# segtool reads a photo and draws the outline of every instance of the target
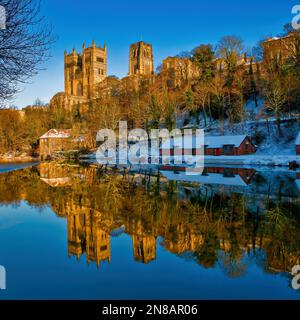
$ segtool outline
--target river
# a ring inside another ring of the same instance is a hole
[[[12,166],[0,169],[0,264],[6,268],[7,291],[0,290],[0,299],[300,299],[300,292],[291,287],[291,269],[300,262],[300,173],[283,169],[216,167],[207,167],[201,176],[186,176],[182,170],[170,167],[149,168],[145,167],[101,167],[94,164],[66,164],[45,163],[24,168]]]

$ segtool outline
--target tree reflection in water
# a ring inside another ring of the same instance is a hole
[[[269,272],[290,271],[295,264],[299,264],[300,248],[299,194],[295,191],[295,181],[288,173],[286,178],[275,179],[253,170],[233,169],[230,173],[222,168],[207,168],[203,174],[218,178],[219,183],[201,183],[201,179],[192,182],[180,180],[171,177],[163,171],[159,172],[142,170],[138,171],[131,171],[126,168],[99,167],[94,165],[77,165],[46,163],[35,167],[7,173],[0,175],[0,203],[5,204],[15,204],[25,200],[32,206],[39,207],[50,206],[57,216],[67,218],[68,230],[69,255],[74,255],[78,258],[85,253],[88,262],[96,262],[99,266],[102,261],[111,259],[110,236],[123,231],[131,236],[135,261],[148,263],[156,259],[157,240],[168,251],[183,258],[193,260],[205,268],[212,268],[218,263],[229,277],[237,277],[246,274],[250,259]],[[244,185],[230,185],[227,180],[225,185],[219,181],[236,177],[243,179]]]

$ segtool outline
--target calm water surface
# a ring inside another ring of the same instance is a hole
[[[177,299],[300,299],[300,292],[292,289],[290,271],[293,266],[300,263],[300,173],[292,171],[211,167],[205,169],[204,175],[187,177],[183,171],[168,167],[150,170],[145,168],[103,168],[92,165],[49,164],[26,168],[6,172],[0,167],[0,239],[0,262],[7,270],[7,291],[0,291],[0,299]]]

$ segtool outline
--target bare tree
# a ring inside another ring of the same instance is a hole
[[[267,87],[266,85],[265,92],[265,96],[266,100],[265,105],[266,110],[271,112],[275,114],[277,123],[278,133],[281,134],[281,130],[280,126],[281,120],[281,114],[283,110],[282,110],[284,106],[287,101],[287,95],[285,90],[278,79],[273,79]]]
[[[264,42],[269,38],[266,36],[264,37],[262,37],[258,42],[252,49],[251,52],[251,56],[253,56],[256,62],[259,62],[263,60],[264,56],[264,50],[263,46]]]
[[[6,19],[5,28],[0,30],[0,104],[13,97],[18,90],[18,86],[27,82],[32,76],[36,75],[42,62],[48,59],[50,46],[53,41],[51,27],[47,25],[44,18],[40,12],[40,4],[39,0],[0,0],[0,6],[5,9]]]
[[[243,44],[243,40],[235,36],[226,36],[222,38],[218,42],[216,50],[217,56],[223,60],[226,66],[226,70],[227,74],[226,79],[226,84],[228,88],[231,88],[233,84],[238,65],[238,62],[241,57],[243,53],[244,48]]]
[[[39,107],[44,106],[46,105],[45,102],[43,102],[38,96],[34,102],[33,101],[33,106],[41,106]]]
[[[226,36],[222,38],[218,41],[217,48],[217,55],[224,60],[227,65],[227,68],[232,68],[236,66],[238,59],[242,56],[244,48],[243,44],[243,40],[235,36]]]

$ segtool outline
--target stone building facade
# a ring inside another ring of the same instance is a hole
[[[200,70],[191,60],[187,58],[177,57],[168,57],[163,61],[162,70],[163,79],[167,81],[169,87],[179,87],[184,84],[188,83],[189,81],[200,77]]]
[[[130,46],[129,76],[137,75],[141,75],[150,76],[154,73],[153,54],[152,45],[146,43],[142,41],[135,43]]]
[[[45,160],[51,157],[51,155],[55,152],[64,151],[68,150],[72,147],[71,130],[69,129],[51,129],[39,138],[39,146],[40,150],[39,150],[41,160]]]
[[[95,86],[105,79],[107,76],[107,48],[105,44],[103,48],[96,46],[94,40],[92,46],[87,48],[83,44],[82,54],[78,54],[74,48],[71,54],[65,53],[64,59],[65,87],[65,94],[68,96],[86,99],[90,99],[94,97],[95,93]]]
[[[291,57],[300,53],[300,34],[296,33],[291,33],[286,36],[282,37],[276,37],[270,38],[263,42],[264,57],[264,61],[274,60],[275,59],[279,62],[283,60],[285,60]]]

